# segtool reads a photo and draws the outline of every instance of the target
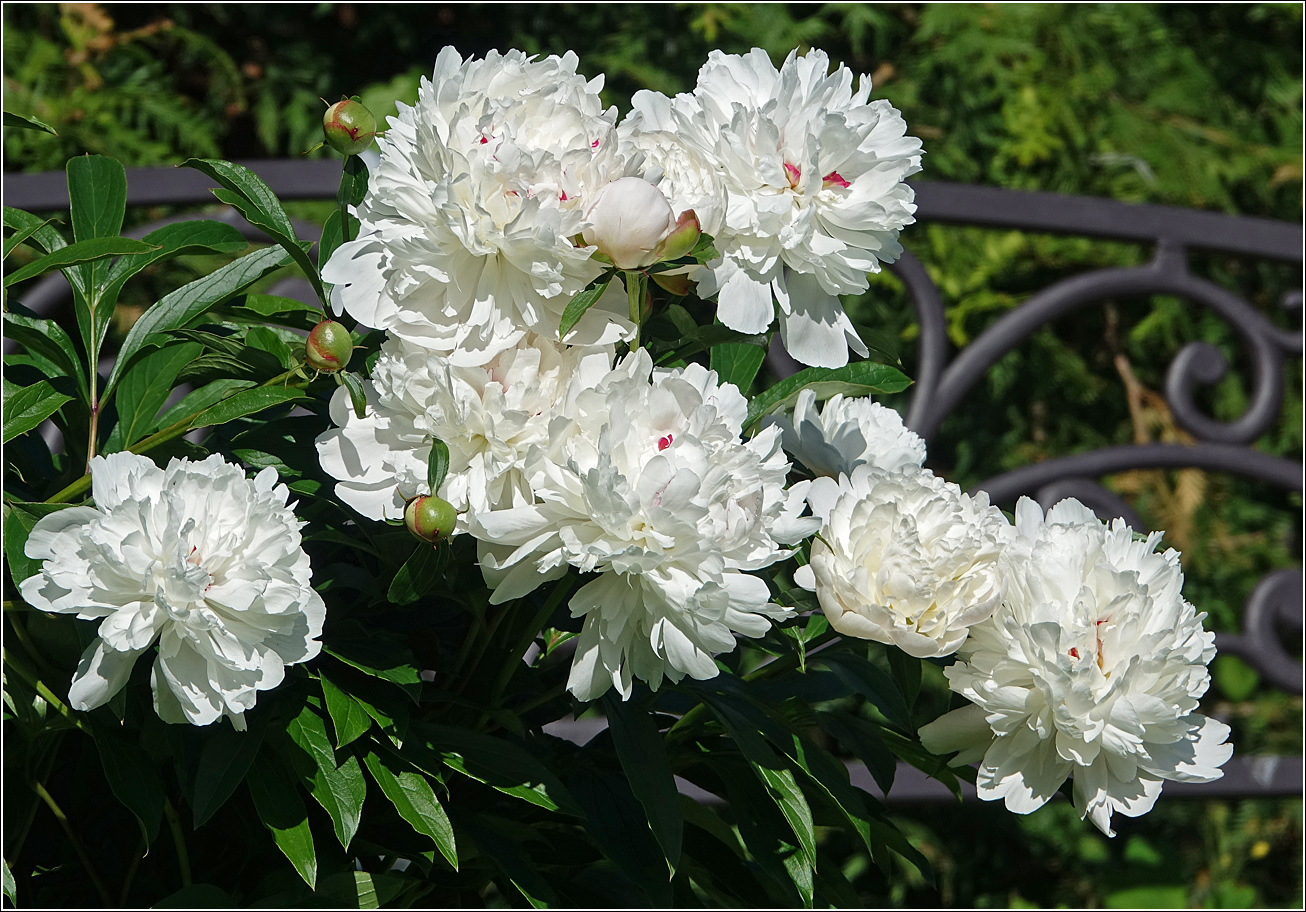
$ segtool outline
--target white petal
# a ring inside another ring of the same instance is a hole
[[[85,650],[80,659],[69,689],[69,704],[72,708],[84,711],[92,710],[106,703],[125,686],[136,660],[145,649],[120,652],[107,647],[103,640],[98,639]]]

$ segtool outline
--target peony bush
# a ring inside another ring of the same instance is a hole
[[[1231,754],[1226,726],[1198,712],[1215,648],[1182,590],[1179,555],[1068,500],[1044,512],[1022,499],[1015,520],[925,468],[925,444],[875,397],[908,386],[898,367],[873,361],[839,302],[900,253],[923,151],[896,111],[824,55],[711,54],[692,94],[639,93],[624,117],[598,100],[602,79],[581,77],[576,56],[533,58],[516,51],[467,60],[446,47],[416,101],[379,130],[355,99],[327,110],[326,141],[346,154],[338,205],[312,250],[263,181],[229,161],[189,160],[272,245],[251,250],[228,224],[176,221],[136,241],[120,237],[126,197],[123,166],[98,155],[68,162],[71,228],[6,207],[6,253],[28,251],[4,287],[59,269],[74,290],[74,332],[7,299],[5,392],[6,743],[23,775],[6,785],[31,811],[5,847],[5,891],[19,902],[36,873],[24,840],[37,814],[52,814],[66,835],[70,904],[812,905],[856,903],[828,833],[845,830],[886,873],[902,862],[930,878],[929,864],[871,793],[851,785],[846,762],[863,762],[886,793],[899,760],[1023,815],[1062,794],[1100,831],[1153,807],[1165,780],[1214,780]],[[230,260],[162,297],[129,329],[106,377],[99,367],[116,294],[151,264],[197,252]],[[957,708],[922,718],[921,662],[941,664]],[[262,279],[287,267],[309,278],[316,305],[261,293]],[[767,387],[758,372],[775,336],[806,369]],[[568,738],[567,719],[584,717],[599,734]],[[95,826],[117,826],[115,844],[100,846]]]

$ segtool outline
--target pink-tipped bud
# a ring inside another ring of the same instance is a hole
[[[438,543],[451,535],[456,525],[457,513],[454,507],[448,502],[437,496],[420,496],[415,498],[405,506],[404,519],[407,529],[416,537],[424,542]]]
[[[305,349],[307,363],[316,370],[331,373],[337,372],[347,367],[353,351],[353,340],[348,330],[340,323],[330,320],[324,320],[315,326],[307,338]]]
[[[338,152],[348,155],[358,154],[370,146],[376,133],[376,120],[372,113],[362,104],[350,99],[344,99],[330,106],[323,117],[323,128],[326,143]]]
[[[659,249],[660,260],[665,261],[678,259],[690,253],[698,242],[701,235],[701,227],[694,210],[690,209],[681,213],[674,228],[663,241]]]

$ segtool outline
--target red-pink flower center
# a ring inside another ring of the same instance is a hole
[[[801,172],[799,168],[787,162],[784,162],[784,168],[790,188],[797,188],[801,176]]]
[[[847,180],[843,179],[837,171],[832,171],[823,178],[823,186],[826,188],[837,186],[843,188],[847,188],[851,185]]]
[[[668,448],[673,442],[673,435],[669,434],[658,440],[658,450],[662,451]]]

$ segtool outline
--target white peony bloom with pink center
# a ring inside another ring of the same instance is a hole
[[[867,274],[900,256],[899,230],[914,220],[914,192],[903,180],[920,169],[921,141],[907,135],[903,117],[886,101],[870,101],[870,80],[863,76],[855,93],[851,71],[841,65],[831,74],[828,56],[816,49],[801,57],[792,51],[778,71],[763,49],[742,56],[711,52],[692,94],[669,99],[649,92],[637,93],[623,133],[649,129],[672,135],[697,153],[649,159],[645,168],[664,171],[660,186],[675,207],[703,205],[694,199],[714,182],[700,171],[716,169],[725,196],[719,221],[698,209],[704,231],[712,235],[721,256],[699,275],[699,293],[718,299],[718,316],[724,324],[746,334],[766,331],[778,314],[780,333],[789,352],[802,363],[833,368],[847,363],[849,349],[868,354],[837,297],[867,290]]]
[[[802,518],[803,488],[784,489],[788,467],[775,428],[744,442],[739,435],[748,408],[739,390],[697,364],[674,370],[654,370],[649,355],[642,349],[630,354],[592,389],[581,391],[550,427],[549,441],[527,457],[527,477],[537,502],[474,515],[468,528],[482,543],[481,563],[498,603],[517,598],[572,568],[600,574],[571,597],[572,616],[585,617],[567,688],[580,700],[594,700],[613,686],[627,699],[637,678],[656,688],[664,678],[711,678],[718,673],[713,656],[734,649],[736,635],[761,636],[771,621],[792,616],[791,609],[772,604],[766,582],[745,572],[766,567],[792,553],[783,547],[812,533],[816,521]]]
[[[1215,654],[1214,635],[1203,630],[1202,615],[1182,598],[1179,554],[1172,549],[1156,554],[1161,532],[1140,538],[1119,518],[1107,526],[1077,500],[1064,500],[1044,514],[1035,502],[1023,497],[1016,507],[1016,538],[1003,560],[1008,590],[1003,604],[988,622],[973,627],[957,663],[945,670],[952,689],[973,702],[922,727],[921,742],[934,753],[960,752],[953,763],[980,762],[976,789],[983,800],[1003,800],[1008,810],[1025,815],[1044,805],[1070,776],[1075,807],[1109,837],[1113,811],[1135,817],[1152,809],[1165,780],[1201,782],[1217,779],[1233,751],[1227,726],[1196,711],[1209,683],[1208,665]]]
[[[519,342],[528,331],[556,340],[565,304],[603,271],[590,248],[573,242],[587,226],[585,215],[600,188],[617,179],[638,173],[642,156],[617,136],[615,109],[603,110],[599,97],[602,77],[588,81],[577,73],[574,53],[537,60],[516,51],[463,61],[452,47],[438,55],[431,80],[423,79],[415,107],[403,106],[379,141],[380,162],[370,175],[367,195],[357,209],[359,237],[337,248],[322,273],[333,286],[333,305],[363,323],[422,344],[449,357],[456,366],[480,366]],[[620,286],[588,312],[566,338],[572,344],[612,344],[634,333]]]
[[[35,608],[100,621],[97,640],[84,652],[69,689],[69,704],[77,710],[91,710],[106,703],[125,686],[137,659],[158,644],[151,681],[156,711],[166,721],[207,725],[226,715],[237,729],[246,728],[243,714],[254,706],[258,691],[274,688],[284,679],[284,666],[309,660],[318,654],[326,605],[310,583],[309,559],[301,547],[300,524],[287,504],[288,491],[269,467],[252,479],[216,454],[200,462],[174,458],[164,470],[143,456],[122,452],[91,460],[93,507],[73,507],[44,516],[34,527],[24,550],[28,557],[43,560],[42,571],[21,583],[22,597]]]
[[[550,423],[568,397],[578,390],[594,386],[612,367],[612,347],[585,348],[564,346],[531,333],[483,366],[455,366],[447,356],[394,337],[386,340],[366,386],[368,405],[363,419],[356,416],[346,389],[336,391],[329,408],[335,426],[316,439],[322,467],[337,480],[336,496],[363,515],[373,519],[402,520],[406,502],[420,494],[437,493],[459,511],[458,532],[466,531],[467,510],[482,511],[533,499],[524,469],[529,449],[547,443]],[[432,440],[440,439],[449,447],[449,472],[439,492],[428,491],[427,469]]]

